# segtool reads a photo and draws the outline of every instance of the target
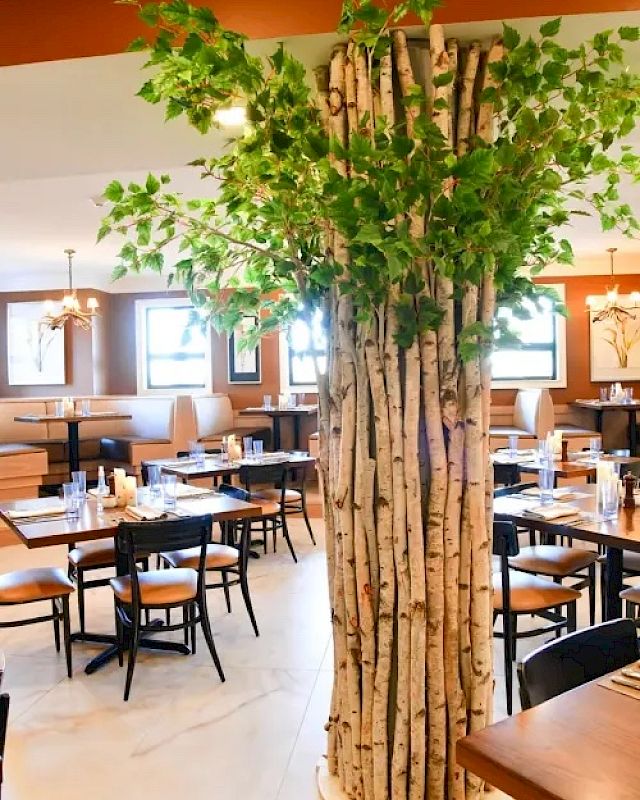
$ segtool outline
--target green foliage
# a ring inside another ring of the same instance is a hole
[[[320,305],[334,288],[351,296],[359,319],[366,319],[394,295],[399,322],[399,343],[409,345],[419,331],[437,328],[443,312],[424,287],[423,268],[452,277],[458,301],[467,284],[480,285],[488,269],[493,273],[500,303],[525,314],[524,300],[537,300],[543,291],[530,280],[550,262],[572,263],[572,247],[559,231],[576,215],[592,212],[606,229],[616,228],[633,237],[639,226],[631,208],[619,200],[620,180],[640,180],[640,158],[627,146],[616,145],[634,129],[640,109],[640,80],[624,68],[624,43],[638,40],[637,27],[599,33],[590,41],[568,50],[555,39],[561,24],[559,18],[541,25],[540,36],[523,38],[514,28],[504,25],[505,59],[489,66],[499,85],[484,92],[482,100],[495,104],[498,137],[492,146],[476,140],[467,155],[456,157],[433,122],[421,87],[416,86],[405,103],[416,108],[415,142],[408,138],[402,121],[387,131],[352,136],[346,150],[326,137],[303,66],[280,45],[266,63],[247,55],[243,37],[223,29],[210,11],[178,1],[139,6],[142,19],[159,30],[148,48],[151,77],[139,92],[147,102],[164,104],[168,118],[182,114],[203,134],[215,126],[215,111],[241,99],[246,105],[250,124],[221,157],[195,159],[192,164],[211,187],[202,199],[188,199],[173,191],[169,176],[148,176],[144,185],[111,182],[104,193],[112,206],[98,233],[99,239],[112,232],[126,237],[114,277],[142,269],[164,270],[170,282],[185,285],[199,307],[224,328],[232,328],[245,312],[261,315],[261,332],[272,331],[306,309]],[[341,24],[374,59],[389,45],[389,28],[410,12],[429,22],[434,0],[410,0],[380,5],[370,0],[346,0]],[[458,357],[469,358],[491,343],[495,333],[475,324],[459,332]],[[341,264],[325,246],[323,236],[329,224],[344,236],[349,258]],[[425,216],[427,233],[418,239],[411,235],[407,218],[408,208]],[[348,181],[335,169],[335,159],[347,159],[353,167]],[[176,242],[180,252],[178,263],[164,264],[165,249]],[[437,83],[446,86],[454,77],[448,72]]]

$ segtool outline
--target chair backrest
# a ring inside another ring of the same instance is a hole
[[[503,571],[507,565],[507,559],[518,555],[519,549],[516,526],[513,522],[496,520],[493,524],[493,554],[501,557]]]
[[[277,484],[282,490],[283,498],[286,489],[286,485],[288,465],[285,463],[277,464],[247,465],[241,466],[239,473],[240,482],[243,484],[247,491],[251,492],[251,486],[257,484]]]
[[[597,625],[568,635],[542,646],[525,657],[518,667],[518,674],[522,708],[526,709],[622,667],[637,659],[639,654],[636,627],[631,619],[619,619]]]
[[[217,491],[230,497],[247,502],[250,502],[250,493],[245,489],[225,483],[221,483],[217,488]]]
[[[553,403],[548,389],[518,390],[516,398],[513,417],[515,427],[526,431],[540,439],[544,439],[548,433],[553,431],[555,424]]]

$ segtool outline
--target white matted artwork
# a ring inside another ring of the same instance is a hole
[[[242,340],[257,324],[257,318],[251,314],[243,317],[232,333],[228,336],[228,379],[230,383],[250,383],[257,384],[261,383],[261,350],[259,341],[256,346],[247,348],[242,346]]]
[[[65,350],[64,329],[52,330],[41,322],[45,309],[43,302],[7,303],[7,343],[8,381],[9,385],[61,385],[65,383]]]
[[[616,307],[609,310],[597,307],[590,309],[590,342],[591,364],[591,381],[613,381],[620,382],[640,380],[640,308],[634,305],[632,297],[620,294]]]

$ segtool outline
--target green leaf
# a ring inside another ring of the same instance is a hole
[[[129,52],[138,52],[148,48],[148,44],[144,37],[141,36],[136,38],[128,45],[127,50]]]
[[[123,199],[125,190],[121,183],[113,179],[105,189],[103,193],[107,200],[113,203],[119,202]]]
[[[454,77],[454,73],[450,71],[434,76],[433,80],[433,84],[436,88],[448,85],[453,81]]]
[[[623,26],[618,29],[618,33],[621,39],[627,41],[638,41],[640,37],[640,28],[633,26]]]
[[[505,23],[503,23],[503,42],[506,49],[513,50],[518,46],[521,40],[520,34],[515,28],[511,27]]]
[[[556,36],[559,32],[561,27],[562,19],[560,16],[543,24],[539,29],[541,36],[546,37],[551,37]]]
[[[160,186],[160,182],[153,174],[149,173],[146,180],[146,187],[147,193],[151,194],[155,194],[159,190]]]

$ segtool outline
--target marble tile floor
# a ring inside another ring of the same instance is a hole
[[[62,656],[55,653],[50,623],[0,631],[0,646],[8,663],[2,688],[12,695],[3,800],[110,800],[124,791],[137,800],[183,796],[195,800],[315,800],[314,766],[325,747],[324,724],[330,699],[332,668],[322,521],[313,519],[318,546],[313,548],[303,524],[295,519],[290,528],[300,563],[294,564],[282,541],[278,553],[251,562],[250,585],[261,637],[254,636],[237,587],[232,588],[233,614],[226,613],[221,592],[211,590],[209,603],[215,639],[228,681],[220,685],[201,634],[195,657],[140,651],[130,701],[123,704],[124,671],[115,662],[91,676],[84,675],[84,665],[99,650],[95,645],[74,644],[74,677],[67,680]],[[65,547],[30,551],[18,545],[0,549],[0,571],[66,562]],[[88,629],[112,630],[112,599],[108,587],[88,591]],[[496,720],[506,715],[501,644],[496,644]],[[519,645],[519,657],[539,642],[527,639]],[[586,624],[586,599],[580,605],[580,622]],[[15,610],[2,609],[3,620]],[[507,797],[494,791],[491,800]]]

